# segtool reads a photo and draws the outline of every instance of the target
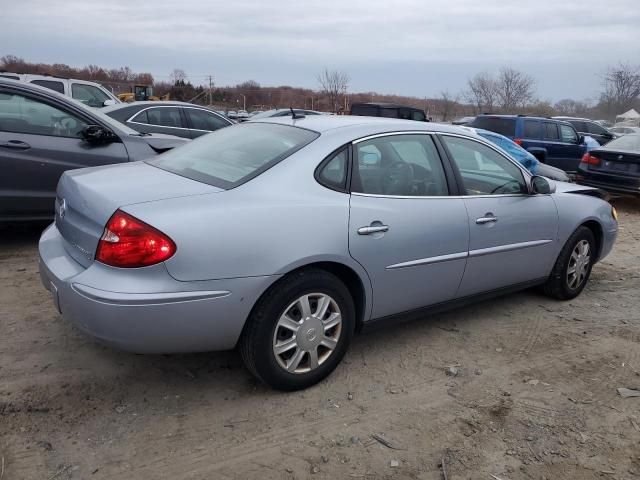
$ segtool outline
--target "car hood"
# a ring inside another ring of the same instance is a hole
[[[581,185],[574,183],[570,183],[558,181],[555,182],[556,188],[556,193],[571,193],[580,194],[597,197],[607,201],[609,195],[604,190],[597,188]]]
[[[171,135],[152,133],[141,137],[152,149],[158,153],[161,153],[167,151],[191,141],[188,139]]]

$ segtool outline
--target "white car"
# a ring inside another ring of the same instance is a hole
[[[0,72],[0,78],[5,78],[34,84],[48,88],[62,94],[73,98],[83,103],[88,106],[100,108],[106,106],[121,103],[115,95],[103,86],[94,82],[76,79],[72,79],[48,75],[22,74],[7,72]]]

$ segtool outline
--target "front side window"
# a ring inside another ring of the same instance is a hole
[[[34,80],[29,83],[31,83],[50,89],[62,94],[64,94],[64,87],[63,83],[58,81],[44,80]]]
[[[442,137],[461,175],[466,195],[483,195],[516,194],[527,193],[527,188],[522,171],[512,162],[488,146],[469,139],[444,135]]]
[[[0,131],[28,134],[78,138],[83,130],[87,125],[84,121],[69,113],[41,101],[17,94],[7,93],[0,93]]]
[[[572,143],[574,144],[578,142],[578,137],[576,131],[571,127],[567,125],[563,125],[559,125],[560,128],[561,140],[566,143]]]
[[[254,178],[310,143],[320,135],[316,132],[292,126],[265,123],[247,123],[227,128],[223,128],[183,145],[178,149],[172,150],[147,163],[185,177],[222,188],[233,188]]]
[[[179,108],[175,107],[162,107],[158,108],[151,108],[146,111],[147,114],[148,124],[166,127],[181,128],[185,128],[185,125],[183,124]]]
[[[85,84],[73,83],[72,86],[72,97],[91,107],[103,107],[106,100],[110,100],[110,97],[105,92],[94,86]]]
[[[545,140],[559,141],[558,126],[554,123],[549,122],[545,122],[544,125],[544,131],[545,135],[544,136]]]
[[[431,137],[427,135],[408,135],[392,135],[376,138],[358,143],[354,145],[355,163],[352,182],[352,191],[361,193],[394,196],[444,196],[449,194],[444,170],[439,156]]]
[[[212,131],[228,126],[230,124],[214,113],[199,109],[187,108],[184,109],[191,123],[191,128],[199,130]]]

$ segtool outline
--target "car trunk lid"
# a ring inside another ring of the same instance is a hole
[[[182,177],[142,162],[67,171],[63,174],[58,185],[55,206],[55,224],[65,240],[65,248],[72,257],[86,268],[94,261],[95,251],[107,221],[117,209],[129,205],[170,198],[216,193],[224,190],[219,188]]]
[[[594,151],[590,152],[590,156],[601,159],[598,164],[591,163],[587,164],[587,169],[590,171],[631,176],[640,176],[640,155],[638,152],[616,151],[608,151],[604,149]]]

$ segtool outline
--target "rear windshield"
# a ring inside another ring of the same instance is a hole
[[[283,125],[263,123],[247,123],[218,130],[200,137],[196,140],[161,155],[155,159],[148,161],[149,164],[191,179],[226,189],[230,189],[249,181],[319,137],[319,133],[300,128]]]
[[[629,134],[613,140],[606,144],[603,148],[609,150],[622,150],[640,152],[640,134]]]
[[[484,116],[479,116],[469,125],[475,128],[479,128],[495,132],[508,137],[515,137],[515,118],[486,117]]]

